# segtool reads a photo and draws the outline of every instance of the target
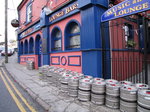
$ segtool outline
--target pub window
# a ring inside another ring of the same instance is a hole
[[[72,22],[68,24],[66,30],[66,47],[67,49],[80,48],[80,27],[79,26],[76,22]]]
[[[57,27],[53,29],[52,34],[52,51],[55,51],[62,50],[62,44],[61,39],[62,37],[61,30]]]
[[[32,14],[32,3],[30,3],[27,5],[26,14],[26,23],[27,23],[31,22]]]
[[[124,29],[125,39],[127,49],[129,47],[135,47],[134,34],[134,32],[133,25],[126,23],[125,22],[123,29]]]

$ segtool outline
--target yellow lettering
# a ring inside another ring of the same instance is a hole
[[[118,16],[116,12],[114,13],[115,17]]]
[[[137,10],[141,10],[143,8],[141,7],[143,6],[139,5],[134,8]]]
[[[119,13],[119,15],[123,15],[124,14],[124,10],[121,10]]]
[[[143,9],[150,7],[148,5],[148,2],[147,2],[143,4],[142,3]]]
[[[136,11],[135,8],[136,7],[132,8],[129,8],[130,12],[132,12]]]
[[[141,2],[143,0],[133,0],[132,4],[133,3],[134,4],[138,2]]]
[[[113,13],[111,10],[109,11],[107,11],[107,15],[109,15]]]
[[[125,3],[125,6],[130,6],[130,1],[129,1]]]
[[[138,2],[135,0],[133,0],[132,4],[134,4]]]

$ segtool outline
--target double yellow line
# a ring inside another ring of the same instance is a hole
[[[8,91],[12,97],[16,104],[20,110],[22,112],[26,112],[25,108],[23,107],[21,103],[15,95],[11,88],[7,82],[7,81],[9,82],[12,87],[16,93],[21,99],[24,103],[29,109],[31,112],[36,112],[36,110],[29,104],[28,104],[27,100],[26,100],[15,86],[7,75],[3,68],[2,67],[3,74],[2,73],[0,70],[0,75]],[[6,82],[6,78],[7,80]],[[4,77],[3,75],[4,74]]]

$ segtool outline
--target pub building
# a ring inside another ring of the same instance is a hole
[[[142,14],[138,14],[128,17],[115,19],[111,21],[101,23],[101,17],[103,13],[111,7],[125,0],[22,0],[18,7],[19,21],[20,24],[18,30],[18,46],[19,50],[18,55],[18,63],[25,65],[29,61],[34,61],[35,70],[36,69],[41,66],[46,65],[61,67],[70,70],[85,74],[86,75],[90,75],[95,77],[112,78],[117,79],[118,74],[124,74],[123,78],[127,78],[128,72],[134,73],[141,72],[142,65],[137,67],[140,71],[138,71],[134,67],[131,72],[129,69],[138,64],[134,62],[132,64],[128,62],[123,63],[115,60],[123,57],[127,59],[142,58],[143,53],[137,49],[143,49],[143,41],[142,36],[138,33],[142,30],[136,30],[142,28],[139,18],[142,17]],[[130,50],[126,43],[130,40],[134,40],[136,44],[134,49]],[[122,71],[125,67],[127,70]]]

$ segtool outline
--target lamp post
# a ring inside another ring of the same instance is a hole
[[[5,0],[5,63],[8,63],[8,54],[7,41],[7,12],[8,4],[8,0]]]

